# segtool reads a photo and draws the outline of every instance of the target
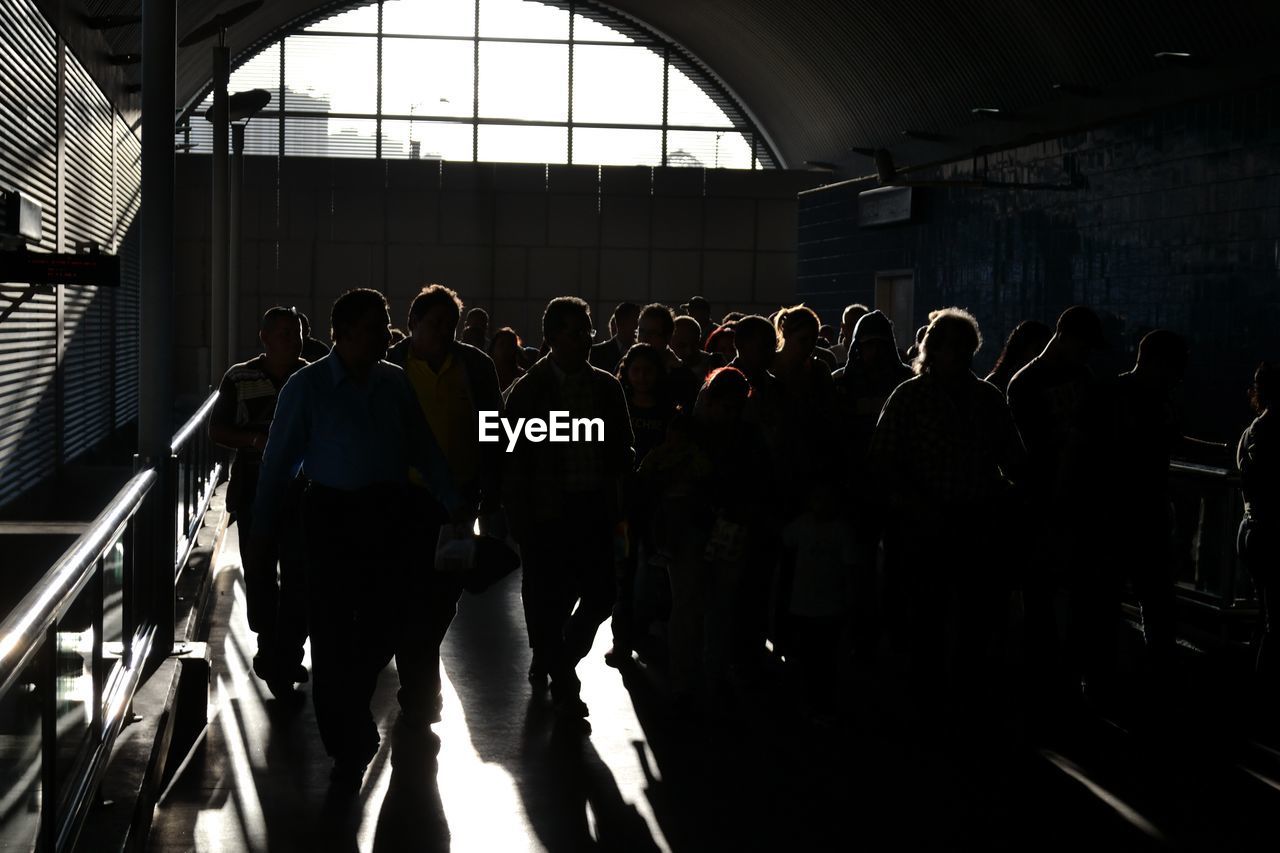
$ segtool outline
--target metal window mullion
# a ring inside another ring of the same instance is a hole
[[[573,123],[574,115],[573,111],[574,93],[574,16],[576,8],[576,0],[570,0],[569,7],[570,16],[569,21],[568,64],[568,84],[567,125],[567,165],[573,165]]]
[[[668,133],[669,129],[668,122],[670,55],[669,46],[663,45],[663,72],[662,109],[661,158],[660,162],[663,167],[667,167],[668,147]]]
[[[472,118],[473,134],[473,155],[472,162],[478,162],[478,142],[480,105],[479,101],[480,67],[479,50],[480,40],[479,36],[480,28],[480,0],[475,0],[474,11],[473,56],[473,114]]]
[[[379,0],[377,12],[376,71],[376,105],[375,134],[375,159],[382,159],[382,112],[383,78],[383,2]]]
[[[280,48],[278,91],[279,112],[278,121],[278,159],[282,159],[285,155],[285,135],[287,106],[286,101],[285,72],[285,48],[288,38],[283,38],[279,40]]]

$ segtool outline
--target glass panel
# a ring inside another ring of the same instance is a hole
[[[751,165],[751,152],[749,142],[741,133],[708,131],[668,131],[668,153],[667,166],[690,166],[695,167],[749,169]]]
[[[249,155],[263,155],[274,156],[278,155],[278,146],[279,124],[278,116],[260,116],[249,121],[245,133],[245,153]]]
[[[662,86],[663,58],[645,47],[622,47],[585,45],[574,48],[574,122],[634,123],[660,125],[662,121]]]
[[[733,122],[727,117],[723,111],[704,91],[673,63],[670,68],[668,84],[668,124],[675,125],[732,126]]]
[[[306,29],[310,31],[348,32],[357,33],[377,33],[377,4],[373,3],[367,6],[340,13],[311,25]]]
[[[574,17],[574,41],[610,41],[628,43],[633,42],[632,38],[607,26],[577,13]]]
[[[573,133],[573,160],[575,164],[616,165],[638,165],[655,166],[661,164],[661,130],[631,130],[580,128],[575,127]]]
[[[374,157],[376,149],[376,119],[339,119],[290,117],[286,119],[285,140],[285,156],[338,157]]]
[[[482,125],[479,129],[479,160],[489,162],[565,163],[567,159],[567,128],[561,127]]]
[[[485,37],[500,37],[568,40],[569,13],[565,10],[526,0],[480,0],[480,36]]]
[[[383,6],[383,33],[467,36],[473,36],[475,32],[475,0],[389,0]]]
[[[40,821],[41,795],[41,721],[39,697],[34,691],[34,682],[38,675],[38,666],[31,666],[0,701],[0,802],[9,807],[0,809],[0,850],[34,850]]]
[[[377,67],[377,39],[324,36],[290,36],[285,43],[286,81],[285,108],[289,111],[363,113],[376,113]]]
[[[244,64],[231,74],[229,81],[229,92],[233,93],[256,89],[268,90],[272,96],[264,110],[279,110],[280,55],[280,44],[276,43],[267,48]]]
[[[382,124],[383,138],[383,158],[393,158],[471,161],[473,145],[473,125],[469,123],[459,123],[394,120],[384,120]]]
[[[480,44],[480,84],[479,107],[481,117],[567,121],[568,85],[568,45],[553,45],[491,42]]]
[[[104,573],[103,590],[104,612],[103,631],[105,643],[121,643],[123,639],[123,610],[125,551],[124,541],[120,540],[104,555]]]
[[[473,115],[474,43],[469,41],[429,40],[386,38],[383,49],[383,114],[469,117]]]
[[[59,788],[64,795],[73,778],[73,768],[88,743],[93,700],[92,665],[94,634],[92,623],[93,603],[93,587],[89,584],[81,593],[57,625],[55,665],[56,683],[57,750],[56,767]]]

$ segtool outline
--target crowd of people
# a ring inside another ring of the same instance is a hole
[[[803,305],[713,321],[709,302],[698,296],[679,308],[621,302],[599,342],[587,302],[562,296],[547,304],[536,348],[508,325],[489,333],[489,315],[438,284],[413,297],[403,333],[394,328],[385,296],[369,288],[347,291],[332,305],[330,352],[293,308],[271,308],[261,320],[262,354],[227,371],[211,422],[212,439],[236,452],[227,499],[240,531],[250,626],[259,636],[253,671],[281,696],[310,677],[317,721],[339,787],[356,788],[380,741],[369,707],[377,675],[395,657],[402,722],[423,730],[441,718],[440,648],[465,584],[465,572],[439,570],[445,546],[479,532],[518,549],[534,691],[546,690],[563,719],[587,718],[576,669],[611,620],[610,667],[665,670],[673,716],[692,719],[728,712],[752,686],[780,671],[809,718],[819,725],[838,718],[846,673],[892,652],[905,661],[911,690],[926,708],[977,700],[985,677],[1012,645],[1046,697],[1072,693],[1103,702],[1116,683],[1120,603],[1126,583],[1138,600],[1148,666],[1156,673],[1172,668],[1176,641],[1169,464],[1176,454],[1228,464],[1230,447],[1184,436],[1174,399],[1191,351],[1173,331],[1153,330],[1140,339],[1132,369],[1116,377],[1094,373],[1090,355],[1109,346],[1097,313],[1081,304],[1064,310],[1053,328],[1032,320],[1017,325],[985,380],[972,371],[983,338],[975,316],[957,307],[933,311],[908,347],[883,312],[851,304],[833,328]],[[1263,363],[1250,390],[1257,415],[1236,448],[1247,506],[1238,545],[1258,588],[1263,615],[1257,666],[1275,676],[1274,609],[1280,593],[1280,459],[1274,422],[1278,367]],[[603,440],[484,442],[477,427],[482,411],[528,421],[558,412],[603,423]],[[312,672],[300,665],[310,636]]]

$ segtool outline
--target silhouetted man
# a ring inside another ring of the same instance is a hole
[[[451,477],[469,507],[478,505],[482,516],[498,510],[502,445],[496,442],[481,443],[478,431],[478,413],[502,411],[502,399],[493,362],[481,350],[453,339],[463,304],[455,291],[437,284],[424,288],[413,300],[406,320],[411,336],[389,350],[387,360],[405,369],[419,404],[448,463]],[[395,655],[401,685],[399,700],[404,717],[419,728],[440,720],[441,704],[440,645],[456,613],[464,579],[462,573],[436,570],[432,558],[444,517],[443,510],[415,472],[410,478],[411,531],[419,554],[429,555],[411,568],[410,595],[418,604],[409,611]]]
[[[687,304],[687,314],[696,321],[702,334],[702,338],[697,342],[700,349],[705,348],[706,339],[720,326],[711,319],[711,307],[709,301],[704,297],[700,295],[691,298]]]
[[[300,485],[290,489],[284,519],[276,536],[253,537],[253,508],[262,457],[280,389],[294,372],[307,364],[300,356],[302,345],[300,317],[292,308],[274,307],[263,314],[259,334],[264,353],[248,361],[230,367],[219,385],[219,397],[210,416],[209,431],[211,441],[235,451],[226,497],[227,506],[236,521],[240,542],[248,622],[257,635],[258,648],[252,663],[254,674],[263,679],[278,698],[292,692],[294,682],[307,682],[308,674],[302,663],[307,632],[305,587],[296,514]]]
[[[625,398],[617,378],[588,364],[592,333],[588,304],[575,297],[560,297],[549,302],[543,317],[543,332],[551,350],[514,383],[508,393],[505,417],[512,424],[519,418],[548,420],[552,411],[567,412],[569,418],[600,419],[604,435],[579,436],[582,440],[561,442],[518,440],[506,459],[503,483],[504,505],[523,558],[523,598],[533,660],[529,679],[538,687],[550,676],[552,695],[559,714],[583,718],[589,712],[581,697],[575,666],[590,650],[599,625],[611,615],[615,592],[612,534],[621,516],[618,500],[618,484],[633,462],[633,437]]]
[[[639,342],[654,346],[662,355],[665,371],[662,381],[664,392],[669,398],[687,409],[691,409],[701,384],[691,369],[683,364],[671,345],[675,327],[675,314],[668,306],[658,303],[651,303],[643,308],[639,315],[637,338]]]
[[[698,321],[691,316],[685,315],[675,318],[670,344],[671,349],[675,352],[684,367],[688,368],[700,386],[709,372],[719,367],[725,366],[725,360],[721,355],[708,352],[702,349],[701,341],[705,340]]]
[[[348,291],[335,301],[331,316],[333,353],[297,371],[282,389],[265,451],[255,505],[255,535],[269,535],[275,528],[283,492],[294,471],[301,467],[309,478],[302,514],[307,563],[315,713],[322,740],[334,763],[330,784],[335,792],[348,795],[358,790],[365,768],[376,752],[380,739],[369,706],[378,675],[393,654],[399,609],[404,606],[405,548],[433,547],[434,543],[405,542],[408,472],[412,464],[455,520],[465,521],[470,511],[453,486],[446,463],[402,369],[383,361],[391,334],[386,299],[376,290],[361,288]]]
[[[590,352],[589,361],[592,366],[610,373],[615,373],[622,358],[630,347],[636,342],[638,320],[641,307],[631,302],[621,302],[616,307],[611,318],[611,326],[615,331],[611,337],[592,346]]]
[[[837,340],[830,348],[839,363],[847,362],[853,334],[858,321],[869,312],[868,307],[860,303],[856,303],[847,306],[843,309]]]
[[[1146,334],[1140,342],[1135,367],[1106,385],[1089,403],[1082,417],[1082,442],[1086,453],[1074,460],[1071,469],[1091,472],[1092,506],[1098,511],[1090,528],[1098,533],[1095,554],[1107,569],[1093,579],[1089,596],[1098,608],[1085,621],[1099,643],[1095,653],[1095,669],[1105,674],[1114,664],[1120,578],[1129,577],[1139,601],[1144,639],[1150,663],[1156,671],[1168,671],[1175,650],[1173,520],[1168,468],[1173,454],[1225,456],[1226,446],[1183,436],[1181,415],[1174,395],[1184,376],[1189,354],[1185,339],[1170,330],[1159,329]]]
[[[468,311],[461,338],[463,343],[483,351],[487,349],[489,341],[489,315],[485,310],[477,307]],[[455,318],[455,328],[457,322]]]
[[[301,321],[303,342],[301,353],[301,357],[308,362],[314,362],[329,354],[330,346],[311,336],[311,325],[306,314],[299,312],[298,316]]]

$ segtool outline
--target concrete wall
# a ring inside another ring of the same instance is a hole
[[[1083,301],[1103,313],[1115,342],[1109,368],[1128,368],[1142,333],[1163,326],[1188,335],[1193,346],[1185,403],[1192,424],[1227,441],[1249,416],[1244,393],[1259,358],[1280,358],[1280,89],[1274,88],[1163,110],[1148,117],[911,174],[912,179],[952,179],[984,174],[995,180],[1065,184],[1076,179],[1080,188],[1064,191],[917,187],[914,220],[901,225],[858,227],[858,193],[875,182],[835,186],[801,195],[799,298],[820,309],[828,322],[838,316],[841,306],[854,301],[872,303],[875,272],[909,268],[915,275],[914,323],[924,323],[929,310],[946,305],[968,306],[979,317],[987,342],[978,358],[983,369],[993,361],[1008,333],[1023,318],[1052,322],[1063,307]]]
[[[604,331],[612,306],[621,300],[679,303],[700,292],[712,302],[714,311],[771,310],[793,299],[796,272],[797,192],[816,184],[811,173],[650,168],[250,157],[246,163],[239,358],[256,353],[256,318],[272,304],[296,305],[309,314],[323,337],[332,300],[348,287],[369,286],[383,290],[391,298],[394,323],[403,324],[410,298],[424,283],[441,282],[458,290],[468,306],[488,309],[492,326],[512,325],[535,346],[540,340],[540,317],[548,298],[568,293],[591,303],[597,327]],[[183,390],[195,389],[207,360],[209,256],[209,159],[204,155],[179,156],[178,264],[181,286],[177,363]]]

